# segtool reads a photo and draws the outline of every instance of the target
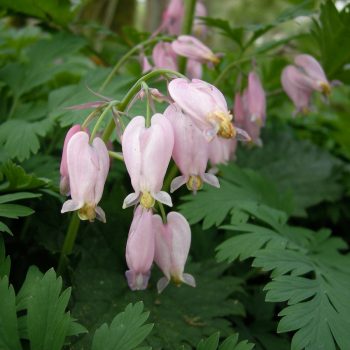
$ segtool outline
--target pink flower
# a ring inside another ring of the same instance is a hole
[[[305,75],[298,69],[295,66],[289,65],[282,70],[281,81],[284,90],[294,104],[296,108],[296,113],[300,113],[305,114],[309,112],[310,106],[310,102],[313,89],[310,87],[310,83]]]
[[[295,57],[294,61],[295,65],[289,65],[282,70],[281,81],[283,88],[294,104],[296,108],[296,113],[300,112],[305,114],[309,111],[311,96],[313,91],[318,91],[322,93],[326,96],[330,95],[331,86],[321,66],[315,58],[307,54],[303,54]]]
[[[142,74],[146,73],[152,70],[152,68],[153,68],[148,59],[147,56],[146,56],[142,53],[140,56],[141,66],[142,70]]]
[[[146,289],[150,275],[150,270],[153,262],[155,250],[155,241],[154,230],[152,220],[152,211],[144,209],[140,206],[138,206],[134,213],[134,217],[130,228],[126,248],[126,259],[129,270],[125,273],[130,289],[135,290],[141,290]]]
[[[172,48],[176,54],[195,60],[202,63],[211,63],[215,64],[219,63],[219,58],[212,52],[210,48],[209,48],[200,41],[193,36],[187,35],[180,35],[176,40],[172,42]]]
[[[158,42],[154,47],[152,52],[152,56],[154,64],[158,68],[168,69],[176,71],[178,70],[177,63],[177,58],[176,54],[172,48],[171,44],[167,42]]]
[[[163,69],[168,69],[178,71],[177,56],[173,49],[171,44],[166,42],[158,42],[154,47],[152,53],[152,57],[156,68]],[[202,74],[202,67],[201,63],[191,59],[189,59],[187,63],[186,74],[191,78],[200,78]]]
[[[71,199],[66,201],[63,205],[61,213],[78,210],[79,219],[92,221],[96,218],[103,222],[106,221],[104,211],[97,205],[101,199],[103,192],[104,185],[106,180],[109,169],[109,156],[107,148],[104,142],[98,137],[94,138],[91,146],[89,143],[89,134],[83,131],[80,131],[72,136],[67,146],[67,164],[71,195]]]
[[[65,138],[64,143],[60,167],[61,180],[60,181],[60,191],[62,195],[69,195],[70,191],[69,184],[69,178],[67,160],[67,149],[68,143],[74,134],[82,130],[80,125],[73,125],[68,131]]]
[[[168,86],[168,90],[172,98],[180,107],[185,113],[189,115],[200,129],[204,131],[207,138],[212,139],[216,134],[221,137],[226,138],[238,137],[249,140],[249,136],[244,130],[234,127],[231,121],[232,119],[232,115],[228,109],[226,101],[222,93],[214,86],[201,80],[195,79],[191,81],[182,78],[178,78],[171,81]]]
[[[158,215],[153,215],[153,222],[155,233],[155,255],[154,260],[165,276],[158,281],[157,286],[159,294],[166,287],[171,279],[177,284],[179,284],[183,282],[193,287],[196,286],[194,277],[190,274],[184,273],[184,268],[190,248],[191,240],[191,232],[190,227],[186,219],[180,214],[176,212],[170,212],[167,216],[167,223],[163,224],[161,217]]]
[[[151,120],[151,126],[146,129],[145,122],[145,118],[141,116],[134,117],[127,126],[122,137],[122,148],[125,164],[131,179],[132,186],[135,192],[128,195],[124,201],[123,208],[136,204],[140,201],[141,205],[147,209],[152,208],[156,200],[169,206],[172,206],[171,196],[168,193],[161,191],[165,174],[171,157],[174,143],[173,131],[170,123],[162,114],[154,114]]]
[[[236,93],[235,97],[234,108],[235,124],[247,131],[247,132],[250,137],[252,142],[260,147],[262,144],[260,137],[260,132],[262,125],[260,119],[252,120],[251,115],[248,109],[248,90],[246,89],[243,93],[243,99],[240,94],[241,93]]]
[[[172,156],[182,175],[172,180],[171,187],[171,192],[173,192],[185,183],[190,191],[191,190],[195,192],[201,188],[203,184],[203,181],[216,187],[220,187],[218,179],[213,175],[205,172],[208,161],[208,143],[203,134],[194,124],[191,118],[185,115],[176,104],[172,104],[165,110],[164,115],[170,122],[173,128],[174,134],[174,147]]]
[[[213,139],[208,145],[209,147],[209,159],[212,166],[215,166],[221,164],[226,164],[231,160],[236,149],[237,144],[237,140],[235,139],[226,139],[215,136]]]
[[[251,121],[259,124],[264,125],[266,117],[266,101],[265,92],[262,86],[259,78],[255,72],[250,72],[248,77],[247,98],[247,108]]]
[[[169,34],[174,35],[178,35],[181,31],[182,21],[184,14],[184,7],[183,0],[170,0],[170,2],[166,10],[165,10],[163,14],[163,18],[161,26],[161,30],[166,30]]]
[[[197,18],[195,18],[193,25],[193,32],[196,36],[204,38],[206,36],[207,32],[207,28],[204,24],[203,25],[201,20]],[[198,1],[196,2],[195,13],[195,17],[206,17],[207,15],[207,8],[202,2]]]

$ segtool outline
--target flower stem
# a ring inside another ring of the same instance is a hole
[[[90,137],[90,142],[92,142],[97,133],[99,128],[100,128],[101,124],[103,121],[103,120],[107,114],[117,102],[115,101],[113,101],[108,104],[99,117],[94,127]]]
[[[124,161],[124,158],[122,154],[118,152],[110,151],[108,151],[110,157],[111,157],[120,161]]]
[[[122,101],[118,105],[118,111],[123,112],[126,108],[132,99],[139,91],[142,83],[160,75],[173,75],[184,78],[182,74],[178,72],[166,69],[159,69],[148,73],[141,77],[130,89],[124,97]],[[111,120],[105,129],[102,138],[105,142],[109,139],[114,129],[115,125],[114,120]]]
[[[158,202],[158,204],[162,218],[163,223],[165,224],[167,221],[166,215],[164,207],[162,203]]]
[[[192,28],[195,12],[196,0],[185,0],[185,10],[184,19],[182,27],[182,32],[181,30],[182,35],[186,35],[191,34],[192,30]],[[178,61],[179,67],[179,71],[183,74],[185,74],[187,61],[185,57],[180,57]]]
[[[66,266],[67,262],[67,257],[72,251],[78,232],[78,231],[80,224],[80,220],[77,213],[75,212],[74,212],[71,217],[70,223],[67,231],[62,249],[60,255],[57,271],[58,274],[62,274]]]
[[[174,39],[169,37],[163,36],[165,37],[162,37],[150,38],[142,42],[135,46],[130,50],[123,56],[120,59],[115,65],[114,67],[101,86],[99,90],[101,92],[104,90],[111,81],[123,64],[135,53],[147,46],[160,41],[171,41]]]

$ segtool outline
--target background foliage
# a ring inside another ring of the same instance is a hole
[[[268,122],[262,136],[263,147],[239,147],[235,161],[220,168],[220,190],[206,187],[194,197],[184,189],[179,192],[180,210],[192,224],[192,248],[187,270],[197,278],[197,289],[171,286],[161,295],[156,294],[156,282],[161,272],[154,271],[148,290],[136,293],[129,291],[124,276],[125,267],[124,250],[132,214],[131,210],[122,211],[121,206],[130,185],[123,164],[113,161],[102,203],[108,219],[107,223],[81,224],[78,238],[65,273],[60,276],[56,273],[58,259],[70,218],[59,213],[63,200],[58,191],[60,157],[64,136],[68,127],[85,119],[89,112],[66,108],[100,99],[93,92],[98,90],[118,59],[150,34],[139,24],[135,27],[106,27],[106,20],[94,21],[88,19],[94,5],[82,1],[28,0],[13,1],[0,0],[0,232],[0,350],[80,349],[107,350],[149,349],[248,350],[350,349],[348,292],[350,287],[350,264],[348,252],[350,127],[349,116],[350,5],[340,1],[262,1],[249,6],[244,1],[220,6],[208,1],[210,16],[202,20],[211,28],[209,42],[216,51],[226,52],[216,70],[205,70],[204,79],[217,84],[231,105],[238,75],[249,73],[253,57],[268,96]],[[329,79],[341,81],[341,85],[334,88],[328,105],[316,97],[314,110],[306,117],[292,119],[292,105],[280,88],[280,73],[293,54],[306,51],[320,60]],[[142,72],[136,55],[123,68],[102,94],[120,100]],[[144,104],[138,104],[129,112],[133,115],[144,112]],[[248,59],[230,71],[230,63],[243,58]],[[122,1],[117,6],[125,6],[125,12],[135,10]],[[136,9],[137,17],[145,10],[141,7]],[[120,152],[120,146],[115,141],[114,149]]]

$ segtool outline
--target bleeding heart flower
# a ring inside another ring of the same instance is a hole
[[[213,175],[205,172],[207,166],[209,154],[208,155],[209,145],[202,132],[194,124],[191,118],[184,114],[176,104],[172,104],[165,110],[164,115],[170,122],[173,128],[174,134],[174,146],[172,156],[182,175],[173,179],[171,186],[171,192],[173,192],[181,186],[186,184],[189,190],[196,192],[197,190],[201,189],[204,182],[216,187],[220,187],[218,179]]]
[[[210,48],[205,45],[199,40],[193,36],[187,35],[180,35],[176,40],[172,42],[172,48],[176,54],[195,60],[202,63],[211,63],[215,64],[219,63],[219,58],[212,52]]]
[[[181,31],[182,21],[184,14],[184,7],[183,0],[171,0],[168,6],[164,12],[163,14],[163,18],[160,30],[164,30],[168,32],[169,34],[174,35],[178,35]]]
[[[145,118],[141,116],[134,117],[127,126],[122,137],[122,148],[125,164],[129,174],[133,188],[135,192],[127,196],[124,201],[123,208],[137,204],[139,201],[143,207],[148,209],[154,206],[156,200],[171,207],[173,205],[169,194],[161,190],[164,178],[171,156],[174,144],[174,139],[172,127],[169,121],[162,114],[155,114],[152,118],[150,127],[146,129],[145,122]]]
[[[168,86],[168,90],[172,98],[180,107],[185,113],[189,115],[200,129],[204,131],[207,139],[211,140],[216,134],[221,137],[226,138],[236,137],[245,140],[250,140],[249,135],[243,130],[235,127],[232,123],[232,115],[228,109],[226,101],[222,93],[214,86],[201,80],[195,79],[191,81],[182,78],[178,78],[171,81]]]
[[[60,184],[60,191],[62,195],[66,195],[68,196],[70,194],[69,179],[67,160],[67,149],[68,143],[72,137],[74,135],[78,132],[82,130],[80,125],[73,125],[68,131],[65,138],[64,143],[60,167],[60,173],[61,177]]]
[[[170,280],[177,284],[185,283],[193,287],[196,286],[194,277],[190,274],[184,273],[184,269],[191,243],[191,232],[190,227],[186,219],[180,214],[176,212],[170,212],[167,216],[167,223],[163,224],[161,217],[158,215],[153,215],[153,222],[155,234],[155,255],[154,260],[165,276],[158,281],[157,286],[159,294],[167,286]]]
[[[266,101],[265,92],[263,88],[260,80],[258,76],[255,72],[250,72],[248,77],[247,96],[247,108],[251,121],[259,124],[264,125],[266,118]]]
[[[207,34],[207,27],[203,24],[201,20],[196,17],[206,17],[207,15],[207,8],[202,2],[198,1],[196,2],[195,13],[195,17],[193,25],[193,33],[197,36],[203,38],[205,38]]]
[[[215,166],[221,164],[226,164],[232,159],[237,146],[237,139],[227,139],[221,138],[216,136],[208,145],[209,147],[209,155],[210,165]]]
[[[63,205],[61,213],[78,210],[78,215],[81,220],[87,220],[92,221],[96,218],[103,222],[106,221],[104,211],[97,205],[101,199],[110,164],[108,151],[104,142],[98,137],[94,138],[91,146],[89,143],[89,134],[80,130],[71,137],[67,145],[67,164],[71,196],[71,199],[66,201]]]
[[[155,240],[152,211],[144,209],[140,206],[138,206],[135,211],[133,220],[131,224],[126,247],[126,259],[129,270],[125,273],[130,289],[135,290],[142,290],[146,289],[150,275],[150,270],[153,262],[155,251]]]

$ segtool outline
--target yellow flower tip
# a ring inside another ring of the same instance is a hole
[[[153,207],[155,203],[155,199],[153,198],[149,192],[143,192],[140,200],[140,204],[146,209],[149,209]]]
[[[331,92],[331,87],[329,83],[327,82],[321,82],[319,83],[321,90],[321,91],[325,96],[329,96]]]
[[[196,191],[201,189],[203,185],[203,182],[200,176],[192,176],[194,175],[190,176],[188,181],[187,181],[186,185],[188,189],[188,190],[192,191]]]
[[[93,222],[94,221],[96,217],[95,206],[90,204],[85,204],[82,208],[78,210],[78,215],[81,220],[88,220],[91,222]]]
[[[220,58],[216,55],[215,54],[211,55],[209,58],[208,56],[208,60],[214,64],[216,64],[220,63]]]

